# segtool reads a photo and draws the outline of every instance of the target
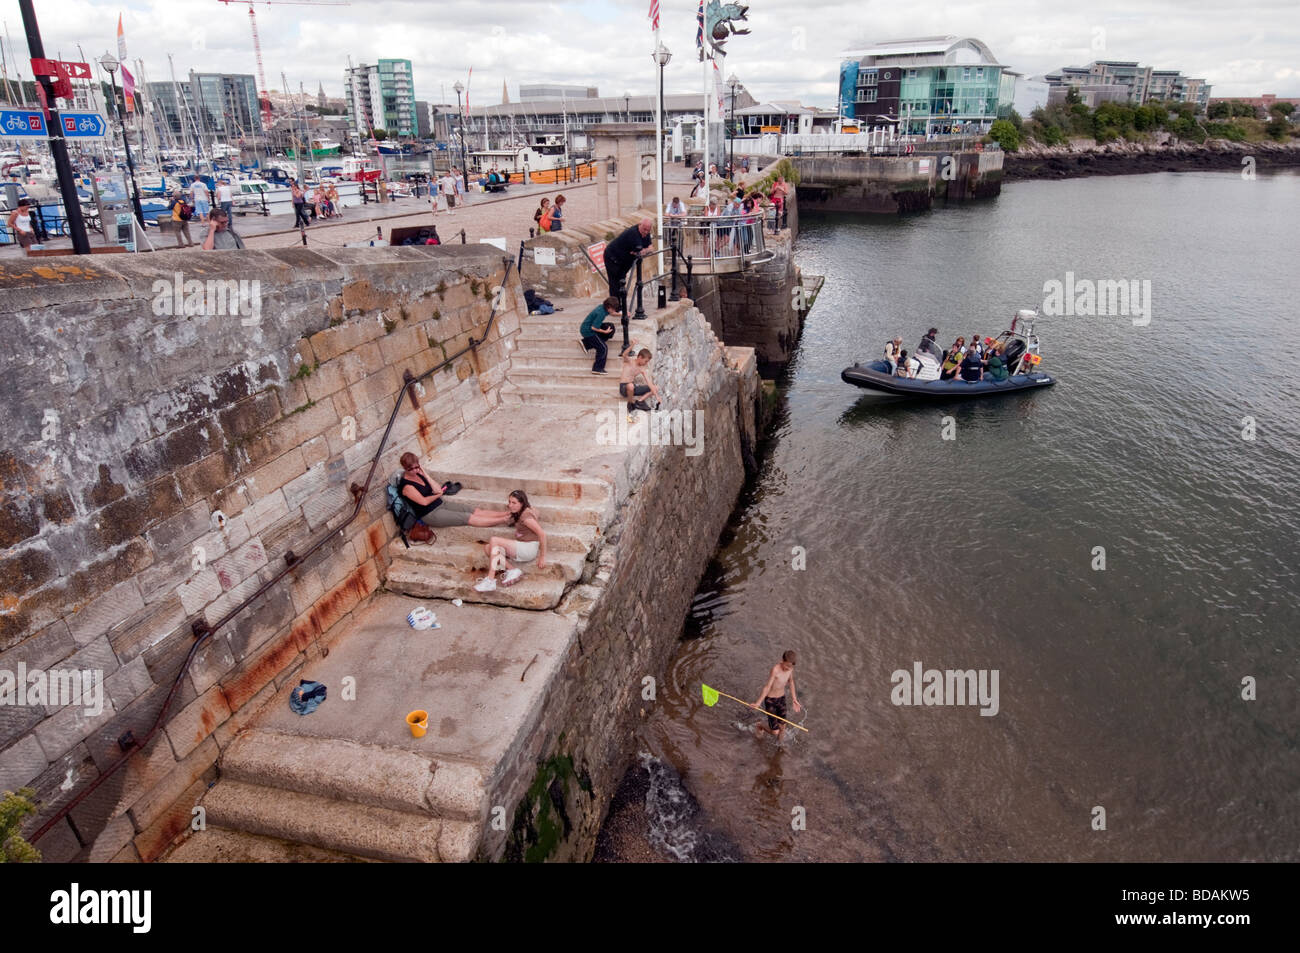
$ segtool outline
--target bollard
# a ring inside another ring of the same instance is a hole
[[[376,225],[376,242],[383,243],[382,227]]]
[[[693,256],[688,255],[686,261],[686,287],[687,297],[693,299],[692,288],[692,280]]]
[[[669,299],[674,302],[681,300],[677,288],[678,252],[676,236],[675,233],[670,240],[670,259],[671,287]]]
[[[524,240],[521,239],[519,245],[518,262],[516,268],[517,272],[521,271],[523,261],[525,246]]]
[[[466,244],[466,231],[462,228],[459,233],[460,238],[462,244]]]
[[[636,311],[633,317],[637,320],[646,319],[646,314],[643,307],[642,259],[638,257],[636,263],[637,286],[636,291]]]

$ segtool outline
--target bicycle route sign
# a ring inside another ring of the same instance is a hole
[[[11,110],[0,110],[0,137],[48,138],[48,131],[45,115],[39,110]],[[108,126],[104,116],[98,113],[69,113],[59,115],[65,138],[103,138],[107,133]]]

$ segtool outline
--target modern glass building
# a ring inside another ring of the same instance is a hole
[[[1005,78],[1003,69],[987,46],[977,39],[946,36],[891,41],[847,54],[840,71],[840,109],[844,116],[858,120],[864,127],[896,123],[900,134],[984,133],[997,117],[1009,115],[1015,88],[1014,79]]]
[[[1177,70],[1156,70],[1149,66],[1141,66],[1137,61],[1095,61],[1084,67],[1064,67],[1046,76],[1047,80],[1054,89],[1073,87],[1083,92],[1112,87],[1122,89],[1126,101],[1135,106],[1152,101],[1183,102],[1192,103],[1203,109],[1208,104],[1210,88],[1203,78],[1185,77]]]

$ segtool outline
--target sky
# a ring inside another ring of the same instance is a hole
[[[729,39],[723,75],[735,74],[757,99],[797,99],[808,105],[835,106],[838,65],[845,51],[890,39],[949,34],[983,40],[1006,67],[1030,75],[1100,59],[1130,60],[1208,80],[1214,96],[1300,95],[1300,3],[1295,0],[1140,0],[1088,3],[1059,0],[965,0],[911,3],[754,0],[747,15],[751,34]],[[514,101],[521,83],[558,83],[598,87],[602,95],[649,94],[657,87],[647,0],[353,0],[346,4],[255,4],[268,88],[298,90],[300,82],[313,97],[322,82],[327,96],[342,97],[346,61],[374,63],[378,58],[411,59],[417,99],[454,103],[454,82],[468,83],[471,106],[499,104],[504,80]],[[149,80],[167,80],[171,53],[178,77],[189,71],[256,73],[247,2],[215,0],[131,0],[107,3],[84,0],[34,0],[48,56],[93,59],[116,47],[116,25],[121,13],[130,60],[143,59]],[[674,56],[665,73],[666,92],[694,92],[703,80],[695,46],[697,0],[661,0],[661,38]],[[0,13],[8,34],[6,53],[31,78],[18,0],[0,0]]]

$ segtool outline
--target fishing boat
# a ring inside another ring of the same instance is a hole
[[[1054,378],[1038,370],[1042,359],[1039,339],[1033,329],[1037,311],[1020,309],[1012,320],[1010,328],[995,338],[986,340],[986,348],[999,345],[1004,347],[1003,358],[1008,369],[1008,378],[1002,381],[986,379],[972,382],[960,379],[942,380],[940,373],[942,355],[933,343],[917,348],[916,358],[920,366],[915,378],[899,377],[891,374],[889,363],[883,359],[864,364],[858,362],[841,372],[843,382],[872,391],[882,396],[955,399],[988,396],[1031,390],[1049,386],[1055,383]]]

